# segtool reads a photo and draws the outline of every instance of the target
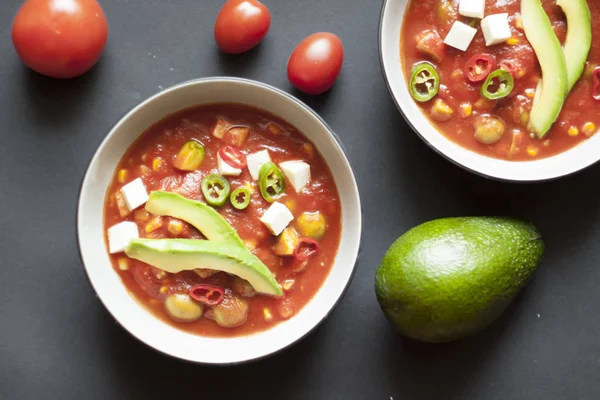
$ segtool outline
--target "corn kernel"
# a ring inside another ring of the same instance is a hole
[[[588,137],[594,134],[596,129],[596,128],[595,124],[591,122],[588,122],[584,124],[582,128],[582,132]]]
[[[469,103],[462,103],[460,106],[460,114],[462,118],[467,118],[470,116],[471,116],[473,108],[471,104]]]
[[[118,259],[118,266],[120,270],[124,271],[129,269],[129,259],[125,257],[123,257]]]
[[[156,216],[149,221],[145,228],[145,233],[150,233],[154,231],[162,226],[162,220],[160,216]]]
[[[577,127],[571,126],[568,130],[568,135],[574,137],[578,135],[579,133],[579,129]]]
[[[598,64],[588,62],[586,65],[584,72],[584,77],[586,78],[590,78],[592,77],[595,70],[598,66]]]
[[[118,173],[118,182],[121,183],[125,183],[125,182],[127,178],[127,170],[125,169],[120,169]]]
[[[542,144],[545,147],[549,147],[551,143],[550,139],[547,139],[543,141]]]
[[[154,171],[157,171],[161,169],[163,165],[163,161],[159,158],[155,158],[153,161],[152,166]]]
[[[277,310],[279,314],[282,318],[287,319],[291,317],[293,315],[294,311],[292,307],[287,304],[283,304],[281,303],[277,306]]]
[[[136,222],[145,222],[149,220],[150,218],[150,213],[144,209],[142,207],[141,209],[137,209],[134,213],[134,218]]]
[[[180,234],[182,232],[183,226],[182,222],[181,221],[173,219],[169,221],[168,226],[168,230],[171,234],[176,236]]]
[[[506,41],[506,44],[513,46],[519,44],[520,42],[520,40],[518,38],[512,37]]]
[[[281,134],[281,128],[276,124],[272,122],[267,126],[268,129],[273,135],[277,135]]]
[[[141,158],[142,162],[146,162],[147,161],[147,157],[148,157],[147,153],[143,153],[145,154],[142,154]]]
[[[149,167],[145,165],[140,165],[139,168],[140,174],[143,176],[149,176],[151,173],[151,171]]]
[[[156,269],[155,275],[156,279],[160,280],[166,277],[167,275],[167,273],[166,272],[162,270]]]
[[[532,88],[529,88],[525,90],[525,93],[528,98],[532,99],[536,96],[535,95],[536,90]]]
[[[295,282],[295,280],[294,279],[291,279],[284,281],[282,284],[283,289],[287,291],[289,291],[293,286]]]
[[[167,288],[168,287],[164,286],[160,288],[160,293],[163,294],[167,292]]]
[[[257,248],[257,242],[254,240],[243,240],[244,245],[251,251]]]
[[[254,183],[250,182],[246,182],[242,185],[245,187],[249,190],[250,190],[251,194],[254,190]]]
[[[463,72],[459,69],[457,69],[452,72],[451,76],[453,79],[457,79],[461,77],[463,74]]]
[[[265,321],[270,322],[273,318],[271,311],[267,308],[264,308],[263,313]]]
[[[303,150],[307,155],[309,159],[311,159],[313,158],[315,153],[313,145],[309,143],[305,143],[304,145],[303,143]]]
[[[520,121],[522,125],[527,125],[529,121],[529,118],[530,116],[528,112],[522,112],[520,116]]]
[[[434,120],[442,122],[448,121],[452,117],[454,110],[445,102],[439,98],[434,101],[433,107],[432,105],[430,112],[430,115]]]
[[[515,19],[515,27],[518,29],[523,29],[523,22],[522,17],[519,17]]]
[[[515,78],[521,78],[525,76],[527,72],[528,71],[524,68],[520,68],[516,74]]]
[[[538,156],[537,155],[540,150],[536,147],[531,145],[527,147],[527,153],[532,157]]]
[[[291,211],[294,212],[296,209],[296,200],[294,199],[290,199],[285,202],[286,207]]]

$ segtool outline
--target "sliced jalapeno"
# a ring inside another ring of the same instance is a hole
[[[285,180],[282,171],[272,162],[268,162],[263,164],[259,171],[259,177],[258,182],[261,194],[266,201],[272,202],[285,191]]]
[[[431,100],[438,92],[440,81],[439,76],[432,64],[424,62],[415,65],[412,70],[410,81],[410,93],[415,100],[419,102],[425,102]]]
[[[208,204],[212,206],[220,206],[224,205],[227,200],[229,196],[230,190],[230,186],[227,180],[223,176],[216,174],[211,174],[204,177],[201,182],[201,188],[204,196]]]
[[[514,79],[511,73],[502,69],[497,69],[488,76],[481,88],[481,95],[485,98],[491,100],[495,100],[503,98],[509,95],[514,90]]]
[[[250,203],[251,197],[251,193],[249,189],[245,187],[239,187],[232,192],[230,197],[230,201],[234,208],[241,210],[247,208]]]

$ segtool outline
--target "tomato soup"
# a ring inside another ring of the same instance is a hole
[[[105,200],[104,222],[113,266],[132,296],[160,319],[183,330],[203,336],[236,336],[250,334],[268,329],[279,322],[293,317],[318,291],[331,270],[341,238],[341,204],[333,177],[324,159],[309,141],[296,129],[284,121],[264,111],[237,104],[215,104],[188,109],[168,117],[148,129],[126,152],[116,169]],[[176,193],[188,200],[211,204],[201,187],[209,175],[226,181],[232,191],[244,187],[250,201],[244,209],[229,195],[222,204],[211,206],[235,231],[243,243],[243,251],[249,251],[263,263],[274,277],[283,294],[276,297],[258,293],[249,282],[236,275],[202,267],[171,273],[128,256],[111,244],[110,228],[125,222],[135,224],[139,237],[158,240],[171,239],[206,240],[206,236],[188,222],[166,215],[154,215],[142,205],[130,210],[134,196],[124,201],[125,186],[140,179],[151,198],[154,191]],[[261,181],[251,174],[251,155],[265,151],[282,180],[276,192],[263,195]],[[266,223],[265,215],[275,203],[289,211],[292,220],[286,224],[283,231]],[[299,171],[306,163],[310,168],[310,178],[301,189],[297,190],[299,175],[289,175],[282,162],[301,161]],[[193,149],[202,148],[203,160],[197,165],[182,171],[182,161],[194,160],[187,152],[191,141]],[[205,296],[222,302],[211,306],[210,301],[198,302],[191,291],[195,287],[218,288]],[[241,167],[238,175],[224,175],[219,159],[223,154],[230,164],[226,168]],[[232,153],[228,155],[223,153],[224,148]]]
[[[439,89],[433,98],[418,103],[422,111],[439,131],[449,139],[468,149],[487,156],[508,160],[521,161],[533,160],[556,155],[577,145],[596,133],[600,127],[600,102],[594,99],[594,75],[599,76],[600,52],[600,20],[592,17],[592,44],[581,76],[568,95],[557,120],[540,140],[528,127],[530,113],[542,73],[536,54],[525,34],[521,12],[521,0],[485,0],[485,17],[507,13],[509,36],[496,44],[487,46],[480,18],[467,17],[459,13],[459,1],[445,0],[411,0],[407,7],[401,33],[401,63],[410,88],[412,68],[425,62],[432,66],[439,77]],[[500,99],[488,98],[482,94],[483,79],[496,69],[510,74],[514,85],[502,87],[508,94]],[[563,44],[568,29],[565,16],[555,0],[541,0],[557,39]],[[475,36],[464,51],[445,43],[453,26],[459,21],[477,30]],[[592,16],[600,15],[600,1],[587,1]],[[474,72],[484,74],[480,76],[473,76]]]

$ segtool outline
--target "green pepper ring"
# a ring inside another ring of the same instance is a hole
[[[285,179],[281,170],[272,162],[267,162],[260,167],[258,182],[261,194],[266,201],[272,202],[285,191]]]
[[[502,69],[497,69],[488,75],[488,76],[481,87],[481,96],[489,100],[497,100],[503,98],[507,96],[513,91],[514,87],[514,79],[511,73]],[[495,78],[499,81],[499,86],[497,91],[493,93],[489,91],[489,87],[493,84]]]
[[[245,187],[239,187],[233,191],[230,196],[230,201],[233,207],[239,210],[243,210],[249,206],[251,198],[251,193],[249,189]],[[238,201],[238,197],[240,194],[244,194],[244,199],[241,203]]]
[[[440,78],[434,66],[431,63],[425,62],[414,65],[411,72],[410,85],[409,91],[414,100],[421,102],[425,102],[430,100],[437,95],[439,90]],[[420,91],[417,87],[419,85],[425,85],[427,92]],[[427,75],[423,76],[424,71]]]
[[[207,203],[212,206],[223,206],[229,197],[230,190],[230,186],[227,180],[222,176],[218,174],[209,174],[203,178],[201,182],[201,186],[202,192],[205,198]],[[217,197],[213,196],[217,193]]]

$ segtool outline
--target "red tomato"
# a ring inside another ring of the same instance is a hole
[[[56,78],[71,78],[85,73],[95,65],[103,50],[107,40],[108,28],[106,19],[102,9],[96,0],[27,0],[22,6],[14,19],[12,29],[12,38],[14,46],[21,60],[28,66],[39,73]]]
[[[293,51],[288,61],[287,71],[289,80],[293,86],[306,93],[314,95],[324,93],[332,87],[336,80],[340,72],[342,66],[344,55],[343,45],[339,37],[331,33],[322,32],[313,34],[304,39]]]
[[[263,4],[256,0],[229,0],[224,4],[217,17],[214,29],[214,33],[215,39],[220,50],[226,53],[239,54],[247,51],[256,46],[266,35],[270,27],[271,17],[268,8]]]

